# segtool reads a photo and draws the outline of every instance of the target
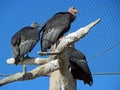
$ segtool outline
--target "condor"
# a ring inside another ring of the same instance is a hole
[[[16,66],[22,59],[23,61],[23,58],[28,57],[28,53],[31,52],[31,51],[39,40],[40,38],[39,30],[36,29],[40,26],[39,25],[38,23],[34,23],[30,26],[28,26],[23,28],[14,35],[11,40],[12,49],[13,57],[15,58],[15,62]]]
[[[48,49],[55,43],[61,38],[59,37],[62,37],[70,28],[71,23],[75,20],[76,16],[76,13],[79,11],[75,8],[72,7],[68,9],[68,12],[60,12],[56,13],[53,17],[48,20],[41,29],[40,31],[44,31],[43,32],[41,40],[41,50],[42,52],[46,52],[47,50]]]
[[[90,69],[89,68],[88,63],[87,63],[85,55],[81,52],[72,47],[69,47],[67,53],[69,57],[69,61],[70,63],[69,67],[72,69],[70,70],[74,79],[83,80],[85,84],[89,84],[91,86],[93,84],[93,80]]]

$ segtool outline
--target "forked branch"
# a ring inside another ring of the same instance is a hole
[[[31,59],[27,59],[21,63],[18,64],[33,64],[31,65],[40,64],[44,64],[36,68],[31,71],[27,72],[26,74],[22,73],[17,73],[1,80],[0,81],[0,86],[2,86],[9,83],[17,81],[30,80],[36,78],[40,76],[45,75],[56,70],[60,68],[59,65],[59,64],[58,60],[53,60],[55,61],[51,61],[50,58],[29,58]],[[60,58],[59,57],[62,58],[62,56],[65,56],[63,55],[62,55],[65,51],[69,45],[74,44],[72,43],[76,42],[87,34],[91,28],[97,24],[99,21],[100,23],[100,19],[97,20],[91,23],[86,26],[81,28],[74,32],[68,35],[63,38],[62,39],[61,41],[55,50],[56,53],[58,53],[58,57],[59,55],[58,59]],[[10,64],[14,64],[14,60],[13,58],[9,58],[11,59],[7,60],[7,63]],[[65,60],[63,61],[67,61],[69,60]],[[70,90],[72,89],[67,89]],[[48,53],[47,55],[49,55]],[[67,81],[66,83],[68,83]],[[60,59],[61,60],[63,59]],[[47,62],[49,63],[46,63]]]
[[[31,71],[30,71],[25,74],[22,72],[17,73],[8,77],[1,80],[0,81],[0,86],[2,86],[9,83],[13,82],[18,81],[30,80],[38,77],[44,75],[46,75],[58,69],[59,69],[59,67],[58,60],[53,60],[55,61],[52,61],[43,65],[40,66],[36,68]]]

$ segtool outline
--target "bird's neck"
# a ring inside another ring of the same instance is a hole
[[[77,15],[73,12],[71,11],[67,11],[70,13],[75,16]]]

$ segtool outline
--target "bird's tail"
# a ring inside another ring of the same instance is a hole
[[[88,85],[92,86],[93,82],[92,76],[90,75],[88,75],[84,80],[84,84],[88,84]]]

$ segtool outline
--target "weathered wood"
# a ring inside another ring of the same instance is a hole
[[[2,86],[9,83],[13,82],[18,81],[30,80],[38,77],[44,75],[46,75],[58,69],[59,69],[59,67],[58,60],[53,60],[55,61],[52,61],[43,65],[40,66],[32,70],[33,71],[26,72],[26,74],[23,73],[25,72],[20,72],[10,76],[6,78],[4,78],[1,80],[0,81],[0,86]]]
[[[57,56],[59,59],[59,63],[60,69],[51,73],[50,76],[50,86],[49,90],[76,90],[76,79],[75,81],[68,69],[69,61],[69,59],[66,53],[65,54],[65,49],[66,51],[68,46],[69,48],[69,45],[73,44],[75,41],[79,41],[78,40],[86,35],[90,29],[91,28],[95,25],[101,20],[99,18],[97,21],[93,22],[85,27],[82,28],[73,33],[70,34],[62,38],[60,44],[55,48],[52,47],[51,51],[54,52],[62,52]]]
[[[60,55],[59,59],[61,59],[57,62],[59,62],[60,69],[58,69],[58,70],[51,73],[50,76],[50,86],[49,90],[76,90],[76,80],[73,79],[75,78],[73,78],[71,73],[70,73],[68,69],[69,61],[67,60],[69,60],[66,54],[62,54],[64,55]]]
[[[36,68],[31,71],[27,72],[24,76],[24,73],[17,73],[6,78],[4,78],[1,80],[0,81],[0,86],[2,86],[9,83],[17,81],[28,80],[36,78],[42,75],[47,75],[45,74],[51,73],[50,76],[50,90],[76,90],[76,80],[73,79],[71,74],[68,69],[69,62],[69,58],[67,56],[66,51],[69,46],[75,42],[79,41],[78,40],[86,35],[92,27],[96,25],[100,20],[100,19],[97,20],[82,28],[81,28],[74,32],[62,38],[58,46],[54,49],[52,50],[55,52],[60,52],[56,55],[53,55],[48,58],[34,58],[26,59],[22,62],[21,62],[17,65],[22,64],[33,64],[31,65],[40,64],[44,64]],[[14,64],[14,59],[12,58],[6,61],[8,62],[6,63],[10,64]],[[57,56],[58,60],[54,60]],[[54,61],[51,61],[52,60]]]
[[[36,57],[38,58],[29,58],[25,59],[17,64],[20,65],[27,64],[30,65],[35,65],[44,64],[50,61],[50,58],[42,58]],[[14,65],[15,59],[14,58],[10,58],[9,59],[8,58],[6,62],[8,63],[6,64]]]

